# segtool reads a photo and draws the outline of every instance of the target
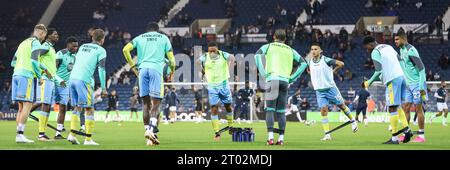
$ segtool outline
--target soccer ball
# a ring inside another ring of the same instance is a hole
[[[305,125],[308,126],[310,125],[310,122],[309,121],[305,121]]]

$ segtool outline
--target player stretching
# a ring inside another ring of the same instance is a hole
[[[407,121],[409,122],[410,118],[410,112],[411,104],[415,104],[415,110],[418,121],[419,126],[418,135],[412,142],[422,143],[425,142],[424,127],[425,129],[425,120],[423,104],[427,99],[427,92],[425,68],[423,63],[416,48],[408,43],[406,33],[398,33],[395,37],[395,42],[396,46],[400,48],[400,61],[406,82],[407,85],[406,90],[406,98],[403,107]],[[402,141],[404,137],[402,135],[399,140]]]
[[[71,132],[67,138],[72,144],[80,144],[72,131],[74,130],[78,130],[77,126],[78,124],[80,114],[84,108],[85,110],[85,115],[86,137],[83,145],[100,145],[92,139],[92,135],[94,127],[94,110],[93,106],[94,102],[94,87],[92,86],[95,69],[97,68],[103,96],[107,95],[105,79],[106,77],[105,65],[106,59],[106,50],[101,46],[104,42],[105,34],[102,29],[97,29],[93,32],[92,43],[87,43],[82,45],[75,57],[75,62],[70,78],[70,86],[71,104],[75,107],[72,114],[71,121]]]
[[[163,76],[163,70],[165,62],[165,55],[169,60],[169,65],[172,73],[169,76],[169,80],[172,80],[172,77],[175,70],[175,59],[173,55],[172,48],[169,38],[165,35],[158,33],[159,27],[157,23],[153,22],[147,26],[147,32],[136,37],[122,49],[128,64],[132,67],[132,69],[139,78],[139,91],[140,95],[143,99],[143,119],[145,130],[145,136],[147,139],[147,145],[160,144],[156,134],[158,131],[157,126],[158,118],[160,113],[159,109],[161,101],[164,95]],[[135,66],[130,53],[135,47],[137,50],[137,62]],[[136,69],[136,65],[139,69],[139,74]]]
[[[365,84],[363,83],[361,84],[361,88],[358,92],[358,94],[354,100],[354,102],[355,104],[357,100],[358,101],[357,105],[356,114],[355,118],[358,123],[359,121],[359,115],[362,111],[363,117],[363,121],[366,127],[367,125],[368,127],[368,122],[366,113],[367,109],[368,98],[370,97],[370,94],[365,86]]]
[[[284,136],[286,124],[286,118],[285,113],[286,108],[288,91],[288,84],[294,82],[303,72],[306,69],[307,65],[301,56],[293,49],[284,43],[286,39],[286,33],[284,29],[276,29],[274,36],[274,42],[262,46],[257,52],[255,56],[256,64],[259,72],[262,77],[265,77],[266,83],[268,86],[267,90],[265,94],[266,104],[266,122],[268,134],[268,138],[267,145],[274,145],[274,115],[276,112],[278,119],[278,130],[279,136],[276,145],[284,145]],[[264,67],[261,57],[265,56],[266,62]],[[294,74],[291,75],[294,67],[298,67]]]
[[[68,84],[69,79],[75,60],[75,55],[78,49],[78,40],[74,37],[68,37],[66,40],[66,48],[61,50],[57,52],[56,65],[57,68],[56,75],[61,78]],[[54,96],[55,103],[59,105],[59,112],[57,120],[57,130],[55,135],[55,139],[65,139],[61,134],[64,127],[64,123],[65,115],[67,110],[67,106],[69,99],[69,91],[70,91],[69,87],[64,87],[57,84],[56,85]]]
[[[448,107],[446,101],[447,92],[446,91],[446,85],[445,81],[441,81],[441,86],[435,93],[434,97],[436,97],[438,113],[431,116],[430,119],[430,124],[431,124],[433,119],[442,115],[443,112],[444,114],[444,115],[442,119],[442,124],[443,126],[447,126],[446,119],[447,119],[448,111]]]
[[[46,40],[43,44],[44,49],[41,51],[43,55],[39,56],[39,62],[46,66],[51,75],[53,75],[53,78],[51,78],[46,75],[42,76],[38,84],[36,91],[36,102],[41,108],[39,119],[39,134],[38,139],[41,141],[50,141],[50,139],[45,133],[47,125],[48,119],[51,109],[51,105],[53,101],[54,92],[55,88],[55,83],[63,87],[66,87],[66,82],[57,75],[56,74],[57,70],[56,63],[56,53],[53,45],[55,45],[59,38],[57,31],[55,29],[49,28],[47,33]]]
[[[232,97],[228,81],[229,76],[230,78],[229,69],[229,65],[234,62],[234,56],[226,52],[219,50],[216,42],[209,42],[208,45],[208,52],[202,55],[199,59],[201,63],[208,86],[208,93],[209,101],[211,108],[211,120],[214,132],[215,132],[214,140],[220,140],[219,125],[220,124],[219,119],[218,113],[219,113],[220,102],[224,104],[225,109],[226,113],[226,118],[228,123],[228,127],[232,127],[233,121],[233,110],[231,105],[232,101]]]
[[[11,64],[14,68],[14,71],[12,79],[12,85],[11,96],[13,102],[18,102],[19,109],[16,118],[17,128],[16,143],[34,143],[34,141],[27,138],[23,135],[24,133],[25,125],[29,115],[33,103],[34,95],[34,77],[40,78],[41,74],[41,68],[45,72],[48,77],[52,78],[52,76],[47,69],[43,64],[38,63],[38,58],[40,55],[42,46],[40,42],[44,40],[47,33],[47,28],[43,24],[39,24],[34,27],[34,29],[32,37],[28,38],[20,43],[15,54]]]
[[[369,87],[375,80],[381,77],[382,81],[386,86],[386,104],[389,108],[390,115],[390,120],[392,137],[387,141],[382,144],[399,144],[398,133],[404,132],[405,136],[403,142],[404,143],[409,142],[413,134],[412,133],[408,126],[408,122],[406,118],[405,114],[401,108],[402,100],[405,96],[406,84],[403,73],[400,63],[398,59],[399,56],[393,47],[389,45],[385,44],[378,44],[373,37],[369,36],[364,38],[363,43],[364,46],[370,54],[375,66],[375,72],[369,80],[364,82],[365,87]],[[398,130],[398,123],[399,119],[402,123],[403,129]]]
[[[350,120],[352,124],[352,131],[355,132],[359,129],[356,122],[352,116],[349,108],[346,106],[338,88],[337,88],[333,78],[333,73],[335,73],[345,65],[342,61],[332,59],[322,55],[322,51],[320,45],[317,43],[313,43],[310,50],[310,55],[313,57],[307,62],[309,66],[311,76],[311,80],[313,87],[316,92],[317,102],[320,109],[321,114],[322,118],[322,124],[325,135],[321,140],[325,141],[327,140],[331,140],[331,134],[327,133],[330,129],[328,118],[328,104],[334,104],[338,106]]]

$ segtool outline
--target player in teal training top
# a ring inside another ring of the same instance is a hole
[[[80,144],[75,137],[75,133],[72,132],[74,130],[78,130],[77,126],[79,120],[79,116],[83,108],[85,109],[86,139],[85,137],[84,145],[100,145],[91,138],[94,127],[94,112],[93,108],[94,98],[93,76],[96,69],[98,69],[98,73],[102,91],[102,97],[107,95],[105,78],[106,76],[105,66],[107,53],[105,49],[101,46],[104,42],[105,34],[102,29],[96,29],[93,34],[92,38],[93,42],[84,44],[81,46],[75,57],[75,63],[72,71],[70,75],[70,85],[71,103],[75,108],[72,114],[71,121],[71,133],[68,137],[67,140],[74,144]]]
[[[403,108],[408,123],[410,119],[410,110],[411,104],[415,104],[415,111],[417,115],[418,121],[419,126],[418,135],[412,142],[416,142],[421,143],[425,142],[424,127],[425,129],[425,120],[423,104],[427,99],[427,92],[425,68],[423,63],[416,48],[408,43],[406,34],[403,32],[399,32],[395,37],[395,42],[396,46],[400,48],[400,63],[403,71],[407,86],[406,89],[405,103],[403,104]],[[402,141],[404,137],[402,135],[399,140]]]
[[[170,81],[175,70],[175,60],[173,55],[172,48],[169,38],[165,35],[158,32],[159,28],[158,23],[152,22],[147,25],[147,32],[136,37],[123,48],[123,53],[127,62],[132,68],[132,69],[139,78],[139,90],[140,95],[143,99],[143,119],[145,130],[145,136],[147,139],[147,145],[159,144],[160,143],[156,135],[158,131],[157,125],[159,114],[159,106],[164,95],[163,80],[163,70],[165,63],[165,58],[169,58],[169,66],[171,69],[171,73],[169,77]],[[137,63],[134,65],[130,52],[136,48],[137,50]],[[136,66],[139,70],[139,74],[136,68]],[[149,109],[151,105],[151,109]]]
[[[383,83],[386,87],[386,104],[389,108],[390,116],[391,131],[392,137],[387,141],[382,144],[399,144],[398,135],[403,132],[405,136],[403,143],[409,142],[412,136],[412,133],[408,125],[405,114],[401,106],[404,101],[405,92],[406,88],[406,82],[404,78],[404,74],[400,63],[398,59],[399,55],[398,54],[393,47],[387,44],[378,44],[374,37],[368,36],[363,39],[363,46],[371,56],[375,66],[375,72],[370,79],[364,82],[364,85],[367,89],[376,79],[381,79]],[[398,125],[400,119],[403,128],[400,130],[398,130]]]
[[[75,61],[75,56],[78,49],[78,40],[74,37],[68,37],[66,40],[66,48],[61,50],[57,52],[56,63],[57,70],[55,74],[61,78],[68,84],[71,72],[73,68]],[[69,97],[70,91],[69,87],[64,87],[57,84],[55,89],[54,98],[55,103],[59,105],[59,112],[57,120],[57,130],[55,135],[55,139],[65,139],[60,135],[64,127],[64,121],[68,103],[70,98]]]

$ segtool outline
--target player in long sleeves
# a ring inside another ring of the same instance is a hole
[[[300,112],[298,108],[298,107],[302,101],[301,95],[300,94],[300,90],[297,90],[294,95],[289,97],[288,100],[288,111],[284,114],[287,116],[293,113],[295,113],[297,117],[300,122],[304,122],[305,121],[301,119]]]
[[[387,141],[382,144],[399,144],[398,134],[402,133],[406,134],[404,138],[403,143],[409,142],[413,134],[410,129],[404,112],[401,106],[405,97],[406,86],[406,82],[404,78],[404,74],[399,61],[399,55],[392,46],[385,44],[378,44],[373,37],[368,36],[363,39],[363,45],[371,56],[375,66],[375,72],[370,79],[364,82],[365,87],[369,87],[374,81],[381,78],[383,83],[386,87],[386,104],[389,108],[390,118],[391,131],[392,137]],[[398,123],[400,119],[403,128],[400,130],[398,130]]]
[[[139,103],[139,99],[138,94],[134,94],[129,98],[130,102],[130,116],[129,120],[134,120],[132,119],[133,117],[133,113],[135,113],[136,117],[136,121],[140,120],[139,119],[138,113],[137,110],[137,106]]]
[[[43,70],[48,77],[52,79],[52,76],[46,67],[42,64],[38,62],[38,58],[42,52],[42,46],[40,41],[43,41],[45,39],[47,32],[46,26],[42,24],[37,24],[34,28],[32,37],[28,38],[20,43],[12,61],[10,65],[14,67],[14,72],[12,78],[12,88],[11,93],[12,101],[18,103],[19,109],[16,118],[17,128],[16,143],[34,143],[34,141],[27,138],[23,135],[24,133],[26,121],[30,113],[31,108],[33,104],[34,96],[34,88],[35,86],[33,78],[41,78],[41,70]]]
[[[176,93],[176,89],[177,88],[173,87],[171,89],[165,97],[165,100],[169,107],[169,113],[170,123],[172,123],[172,124],[176,121],[177,117],[177,105],[179,105],[181,103]]]
[[[250,100],[252,99],[253,95],[253,91],[250,87],[249,81],[247,80],[246,80],[244,88],[238,90],[238,96],[241,101],[240,109],[240,114],[239,114],[241,119],[239,119],[244,121],[248,120],[249,123],[250,121],[249,117],[250,111]]]
[[[328,114],[329,110],[328,105],[331,104],[337,105],[351,121],[352,131],[355,132],[358,130],[357,124],[353,117],[349,108],[345,104],[342,96],[334,81],[333,74],[338,72],[345,64],[341,61],[332,59],[323,55],[320,45],[317,43],[311,44],[310,54],[312,57],[306,62],[308,63],[311,76],[311,80],[313,87],[316,92],[317,102],[321,113],[322,119],[322,124],[325,135],[321,140],[326,141],[331,140],[331,134],[327,133],[330,129],[328,118]]]
[[[410,109],[412,104],[416,105],[415,106],[415,110],[418,121],[419,126],[418,135],[412,142],[421,143],[425,142],[425,120],[423,104],[427,99],[427,92],[426,79],[425,68],[423,63],[416,48],[408,43],[406,34],[400,31],[395,37],[395,42],[396,46],[400,48],[400,61],[406,82],[407,86],[406,91],[405,102],[403,105],[403,109],[405,113],[406,118],[409,124],[410,118]],[[404,137],[402,135],[399,140],[402,141]]]
[[[229,71],[229,67],[234,61],[234,56],[226,52],[219,50],[217,42],[209,42],[208,45],[208,52],[202,55],[197,62],[201,64],[207,82],[208,94],[209,103],[211,107],[211,120],[214,133],[214,140],[218,141],[221,138],[219,126],[220,126],[219,117],[219,107],[223,104],[225,108],[227,123],[228,127],[233,127],[233,117],[232,100],[232,96],[228,80],[230,76]]]
[[[446,89],[446,85],[445,81],[442,80],[441,83],[441,87],[435,92],[434,97],[436,98],[437,106],[438,113],[431,116],[430,117],[430,121],[429,119],[430,124],[432,123],[433,119],[442,115],[443,115],[442,121],[442,125],[445,126],[447,126],[446,119],[447,119],[448,111],[448,107],[446,101],[447,92]]]
[[[165,58],[167,57],[169,61],[169,67],[171,70],[168,80],[171,81],[175,70],[175,59],[172,50],[172,46],[168,37],[165,35],[158,32],[159,28],[158,23],[152,22],[147,25],[147,32],[136,37],[123,48],[123,53],[126,60],[134,72],[139,78],[139,91],[140,95],[143,99],[143,119],[145,131],[144,135],[147,140],[147,145],[159,144],[160,142],[156,134],[158,131],[157,125],[160,112],[159,111],[160,103],[164,96],[163,75],[163,71],[165,64]],[[137,50],[137,63],[135,64],[130,53],[135,47]],[[138,73],[136,67],[140,69]]]
[[[100,45],[103,45],[105,37],[105,32],[101,29],[97,29],[93,32],[92,41],[94,42],[83,44],[80,48],[75,57],[75,61],[70,77],[70,86],[71,104],[75,107],[72,114],[71,121],[71,132],[67,138],[67,140],[73,144],[79,144],[77,139],[73,130],[78,130],[78,123],[80,114],[84,108],[85,110],[85,115],[86,137],[83,145],[99,145],[92,138],[94,127],[94,109],[93,107],[95,95],[94,97],[93,77],[96,67],[97,69],[102,91],[102,96],[107,96],[106,85],[106,75],[105,66],[107,54],[105,49]]]
[[[121,120],[118,109],[119,102],[120,100],[116,90],[112,90],[111,92],[112,93],[108,95],[108,106],[106,112],[107,110],[105,117],[105,122],[106,122],[110,121],[108,119],[109,112],[112,111],[116,112],[116,116],[115,120],[113,117],[113,120],[118,121],[120,121]]]
[[[195,100],[195,107],[194,111],[196,116],[195,119],[196,119],[196,123],[201,123],[203,118],[202,113],[203,115],[203,95],[202,97],[203,88],[199,89],[193,87],[194,96]]]
[[[71,72],[73,68],[75,61],[75,56],[79,46],[78,41],[75,37],[68,37],[66,40],[66,48],[61,50],[57,52],[56,65],[57,68],[56,75],[61,78],[68,84]],[[57,120],[57,130],[55,135],[55,139],[65,139],[61,134],[64,127],[64,121],[67,109],[67,106],[70,99],[69,97],[70,89],[68,86],[64,87],[56,83],[56,86],[54,96],[55,103],[59,105],[59,112]]]
[[[364,82],[360,85],[362,86],[353,102],[356,103],[357,101],[357,106],[355,118],[357,122],[359,118],[359,114],[362,112],[363,117],[363,121],[366,127],[367,125],[368,127],[368,122],[366,113],[367,111],[367,104],[368,99],[370,96],[370,94],[365,86]]]
[[[286,108],[288,91],[288,85],[296,80],[303,72],[306,69],[307,65],[303,58],[299,55],[297,51],[285,44],[286,36],[286,31],[283,29],[277,29],[274,34],[274,42],[264,45],[256,52],[255,59],[258,71],[261,77],[264,77],[268,86],[265,96],[266,108],[265,107],[266,115],[266,123],[268,135],[267,145],[284,145],[284,138],[286,123],[286,118],[285,113]],[[274,115],[276,112],[278,119],[278,130],[279,136],[277,142],[274,144]],[[262,57],[265,57],[265,64],[262,63]],[[297,69],[292,75],[293,69],[297,66]]]

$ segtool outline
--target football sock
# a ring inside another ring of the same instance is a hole
[[[45,133],[48,120],[49,113],[42,111],[38,112],[40,113],[39,118],[39,137],[44,136]]]
[[[350,110],[346,105],[343,111],[346,116],[351,120],[354,120],[353,116],[351,114]]]
[[[214,132],[218,132],[219,130],[219,122],[220,124],[219,120],[219,116],[217,115],[211,115],[211,120]]]
[[[329,131],[330,129],[328,118],[327,116],[322,116],[322,123],[323,129],[325,133]]]
[[[78,130],[79,120],[80,113],[77,111],[73,111],[72,115],[71,116],[71,122],[70,124],[71,130]],[[71,135],[75,136],[76,134],[72,132],[71,133],[70,131]]]
[[[56,135],[61,135],[62,129],[63,131],[64,125],[63,124],[59,124],[58,122],[57,127]]]
[[[226,118],[228,123],[228,127],[229,125],[231,127],[233,124],[233,112],[227,112],[226,114]]]
[[[25,124],[23,124],[19,123],[17,126],[17,134],[23,134],[25,128]]]
[[[286,125],[286,117],[284,113],[278,112],[277,111],[278,121],[279,134],[282,135],[284,134]]]
[[[86,127],[86,140],[91,140],[93,129],[94,131],[94,116],[92,115],[86,115],[85,117],[86,121],[85,119]]]
[[[397,110],[398,114],[398,117],[402,124],[403,129],[404,128],[408,126],[408,122],[406,118],[406,116],[402,108],[400,106]]]
[[[390,124],[392,128],[391,131],[392,134],[395,134],[397,132],[398,128],[398,126],[399,116],[397,112],[391,112],[390,115],[391,113],[390,120]]]

